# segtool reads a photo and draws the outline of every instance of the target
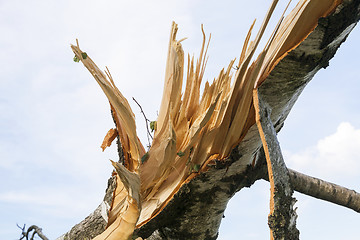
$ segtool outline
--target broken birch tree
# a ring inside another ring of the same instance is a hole
[[[108,98],[116,128],[109,131],[101,147],[106,149],[117,136],[120,145],[119,162],[112,162],[116,170],[110,179],[104,202],[86,219],[59,239],[79,239],[83,238],[110,239],[146,238],[151,239],[216,239],[219,227],[227,202],[241,188],[251,186],[257,179],[268,178],[272,187],[272,207],[269,218],[272,239],[298,238],[298,231],[295,226],[295,213],[292,207],[292,191],[301,188],[303,193],[307,194],[308,188],[296,186],[296,178],[292,171],[288,172],[277,143],[276,136],[293,105],[303,89],[319,69],[325,67],[358,21],[360,1],[356,0],[309,1],[301,0],[285,18],[281,17],[279,23],[259,56],[252,61],[253,57],[277,2],[273,2],[254,40],[250,42],[253,25],[251,26],[238,61],[232,60],[212,83],[206,82],[202,96],[200,96],[200,86],[206,66],[208,45],[204,31],[202,47],[197,61],[188,56],[188,66],[184,74],[184,54],[180,40],[176,40],[177,24],[172,25],[166,66],[164,90],[152,144],[147,153],[137,136],[134,115],[128,102],[116,86],[109,71],[102,72],[87,54],[80,49],[79,44],[71,46],[77,60],[81,61],[93,76]],[[353,193],[352,204],[358,210],[359,194]],[[285,224],[281,224],[283,216],[276,213],[276,209],[288,216]],[[258,93],[266,104],[266,110],[257,101]],[[284,199],[288,202],[286,210],[279,205]],[[186,77],[185,92],[181,92],[184,76]],[[232,66],[237,68],[235,75],[231,75]],[[268,114],[261,117],[261,110]]]

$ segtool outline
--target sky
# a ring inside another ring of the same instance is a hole
[[[257,30],[271,0],[242,1],[186,0],[180,1],[66,0],[61,1],[45,0],[0,0],[0,65],[0,239],[19,239],[21,231],[16,226],[37,224],[50,239],[58,237],[82,220],[100,204],[112,169],[109,159],[117,159],[115,145],[103,152],[100,148],[103,137],[113,125],[107,100],[95,81],[82,64],[72,62],[73,54],[69,46],[78,38],[82,50],[87,52],[100,68],[108,67],[120,91],[127,97],[136,116],[138,135],[146,146],[145,124],[139,109],[131,100],[132,96],[141,104],[148,118],[155,120],[161,100],[170,27],[173,20],[179,24],[178,39],[188,37],[182,43],[185,52],[197,56],[200,49],[202,38],[200,25],[204,24],[205,33],[212,35],[209,51],[209,59],[204,79],[210,81],[233,59],[239,56],[244,39],[252,21],[257,17]],[[278,136],[287,166],[298,171],[342,185],[360,192],[360,103],[358,94],[360,90],[359,46],[360,32],[356,27],[326,69],[321,70],[307,86],[290,114]],[[301,239],[358,239],[359,233],[360,215],[352,210],[296,193],[298,218],[297,223]],[[230,201],[220,228],[219,239],[269,239],[267,217],[269,210],[269,183],[259,180],[251,188],[242,190]],[[280,15],[286,3],[281,0],[274,16]],[[269,32],[276,21],[276,17],[271,22]]]

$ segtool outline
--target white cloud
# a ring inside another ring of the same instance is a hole
[[[339,125],[335,133],[322,139],[317,142],[316,146],[308,148],[302,151],[294,153],[288,151],[284,151],[285,161],[290,168],[318,176],[331,177],[342,177],[342,178],[358,176],[360,175],[360,129],[355,129],[349,122],[341,122]]]

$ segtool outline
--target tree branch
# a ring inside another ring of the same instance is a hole
[[[360,194],[353,190],[351,190],[333,183],[328,182],[323,180],[300,173],[294,170],[289,169],[289,173],[292,186],[298,192],[320,199],[331,202],[335,204],[340,205],[353,210],[360,213]]]
[[[18,229],[19,227],[22,231],[21,235],[20,240],[24,238],[27,240],[29,240],[29,234],[33,231],[34,231],[31,236],[30,239],[31,240],[33,240],[35,236],[36,233],[40,238],[44,240],[48,240],[48,238],[42,233],[42,229],[35,225],[31,225],[27,230],[26,232],[25,229],[25,223],[24,226],[21,228],[17,223]]]
[[[314,177],[298,172],[292,169],[288,168],[290,180],[293,190],[306,195],[342,206],[353,210],[360,213],[360,193],[342,186]],[[261,149],[258,153],[257,160],[258,164],[262,163],[264,165],[261,167],[265,168],[266,161],[264,151]],[[263,173],[262,179],[269,181],[267,172],[264,168],[261,172]]]
[[[28,236],[30,232],[34,230],[34,232],[31,237],[30,240],[33,240],[36,233],[39,237],[44,240],[48,240],[48,238],[42,233],[42,229],[35,225],[33,225],[29,227],[26,234],[26,239],[28,239]]]

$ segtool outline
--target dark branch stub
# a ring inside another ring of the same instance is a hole
[[[42,229],[35,225],[31,225],[25,232],[25,229],[26,225],[24,224],[25,225],[21,228],[17,223],[18,229],[19,227],[22,231],[21,235],[20,240],[25,238],[27,240],[33,240],[36,234],[42,239],[44,240],[48,240],[48,238],[42,233]],[[31,236],[29,239],[29,235],[31,234]],[[31,233],[32,231],[32,235]]]

